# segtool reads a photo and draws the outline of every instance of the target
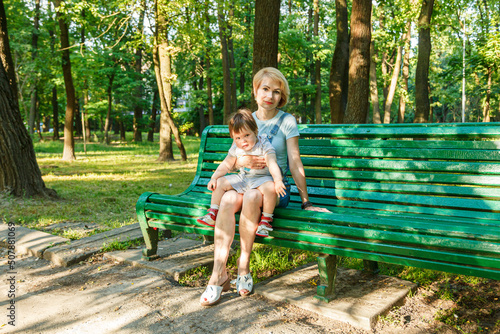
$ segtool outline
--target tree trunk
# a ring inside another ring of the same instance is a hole
[[[53,140],[58,140],[60,139],[59,132],[59,121],[58,104],[57,91],[57,87],[53,85],[52,92],[52,103],[53,123]]]
[[[3,3],[3,0],[0,0],[0,61],[3,66],[7,76],[9,84],[13,93],[14,98],[14,103],[18,106],[18,97],[19,97],[16,77],[14,64],[11,55],[10,46],[7,28],[7,24],[6,15]]]
[[[206,126],[205,118],[204,107],[203,105],[199,105],[197,106],[199,119],[200,125],[199,132],[200,136],[203,132]],[[199,82],[196,81],[198,80],[194,80],[193,84],[193,88],[197,91],[203,91],[204,81],[203,73],[201,73],[199,80]],[[203,62],[199,65],[203,68]],[[194,77],[196,77],[196,73],[194,73]]]
[[[142,61],[143,53],[142,55],[143,47],[141,41],[137,46],[135,57],[135,71],[138,79],[136,88],[133,125],[134,139],[135,142],[142,142],[142,135],[140,125],[142,118],[143,111],[142,104],[143,96],[142,71]],[[146,7],[146,0],[141,0],[141,7],[139,15],[138,35],[142,37],[143,33],[144,22]]]
[[[351,24],[350,54],[349,59],[349,77],[348,100],[348,105],[344,123],[365,123],[367,112],[369,105],[369,91],[370,48],[371,36],[371,18],[372,4],[371,0],[354,0],[352,5]]]
[[[204,74],[206,76],[207,88],[207,102],[209,125],[214,125],[213,103],[212,96],[212,83],[210,69],[211,64],[210,49],[210,45],[208,42],[205,52],[205,65],[206,63]],[[210,21],[209,10],[210,5],[209,4],[209,0],[205,0],[205,13],[204,11],[205,19],[205,33],[207,40],[211,39]]]
[[[156,121],[157,115],[156,108],[158,101],[158,90],[154,89],[153,101],[152,103],[150,120],[149,125],[150,128],[148,132],[148,136],[147,140],[150,142],[154,142],[154,134],[156,126]]]
[[[387,79],[388,75],[388,59],[389,57],[387,53],[387,48],[383,47],[381,49],[382,56],[381,59],[381,73],[382,75],[381,80],[382,84],[383,100],[382,105],[385,106],[385,103],[387,99],[388,89]],[[386,18],[385,13],[383,7],[380,12],[379,21],[380,29],[381,31],[385,31],[386,27],[385,26],[385,20]]]
[[[236,95],[237,87],[236,82],[237,74],[235,62],[234,51],[233,39],[232,32],[232,25],[229,23],[234,21],[234,5],[230,0],[230,8],[228,18],[228,30],[227,41],[229,61],[230,76],[231,98],[231,112],[236,111],[237,107],[237,93]]]
[[[119,120],[118,122],[120,135],[120,141],[125,142],[126,142],[126,135],[125,128],[123,120]]]
[[[110,143],[110,139],[109,134],[111,123],[112,101],[112,90],[114,78],[114,73],[107,78],[109,79],[107,91],[107,97],[108,103],[104,129],[105,134],[104,137],[104,142],[109,145]]]
[[[485,102],[483,108],[483,122],[490,122],[490,99],[491,95],[492,79],[492,68],[490,65],[487,69],[487,84],[486,97]]]
[[[386,124],[390,123],[391,119],[391,112],[392,104],[395,93],[399,75],[401,65],[402,51],[402,47],[400,44],[397,48],[397,53],[396,62],[395,62],[392,76],[390,85],[388,91],[387,98],[385,102],[384,109],[384,123]]]
[[[278,46],[279,34],[280,0],[255,0],[255,7],[254,35],[253,46],[253,56],[252,77],[261,69],[265,67],[278,67]]]
[[[223,70],[223,99],[224,103],[223,108],[223,124],[226,124],[231,113],[233,109],[231,105],[232,88],[231,87],[231,80],[230,59],[228,47],[228,28],[228,24],[225,20],[222,1],[218,1],[217,9],[218,15],[218,21],[220,38],[221,46],[222,64]]]
[[[31,93],[30,109],[28,123],[28,127],[30,135],[32,136],[34,135],[35,129],[39,129],[39,124],[35,125],[35,123],[37,116],[37,102],[38,98],[37,91],[37,79],[36,75],[33,75],[33,79]],[[36,60],[38,51],[39,22],[40,20],[40,0],[35,0],[35,12],[33,28],[32,35],[32,39],[31,48],[32,46],[31,59],[33,63]]]
[[[434,0],[423,0],[420,15],[418,21],[419,34],[418,45],[418,54],[415,78],[415,98],[416,106],[414,123],[424,123],[428,122],[430,110],[429,91],[429,70],[431,47],[430,25],[433,9]]]
[[[371,100],[373,108],[373,113],[372,120],[374,124],[380,124],[381,122],[380,107],[378,93],[377,80],[377,76],[376,59],[377,55],[375,49],[374,41],[372,40],[370,44],[370,52],[371,56],[370,67],[370,92]]]
[[[336,44],[331,66],[329,85],[329,94],[331,123],[336,124],[342,124],[347,103],[348,74],[349,56],[349,38],[348,19],[347,0],[336,0],[336,11],[337,35]]]
[[[75,159],[74,144],[73,126],[76,104],[76,98],[71,69],[70,54],[69,49],[70,45],[69,40],[69,29],[64,17],[63,14],[57,11],[57,16],[59,23],[61,38],[62,60],[62,66],[67,100],[64,131],[64,147],[62,160],[71,161]],[[61,6],[62,0],[55,0],[57,10]]]
[[[166,124],[173,134],[181,155],[181,159],[186,162],[187,156],[177,127],[173,121],[171,114],[172,106],[171,107],[172,93],[172,86],[171,81],[173,77],[171,70],[171,51],[168,43],[164,43],[159,46],[159,52],[160,74],[162,83],[163,95],[165,110],[162,104],[161,125],[165,128]],[[167,139],[162,135],[169,135],[169,130],[160,131],[160,137],[162,138],[160,142],[160,154],[159,161],[162,161],[162,141]],[[172,158],[173,160],[173,153]]]
[[[318,57],[315,61],[315,84],[316,88],[314,109],[315,107],[315,116],[316,124],[322,124],[321,101],[321,61]],[[313,35],[318,38],[319,34],[319,0],[314,0],[313,4],[314,6],[314,24]]]
[[[9,47],[4,46],[0,51],[0,88],[0,193],[5,193],[19,197],[24,196],[28,197],[35,196],[51,197],[55,198],[58,196],[54,190],[46,188],[45,184],[42,178],[41,172],[37,163],[32,141],[22,121],[17,100],[17,96],[12,86],[16,81],[12,82],[5,69],[4,62],[12,64],[11,56]],[[5,25],[6,19],[3,0],[0,0],[0,32],[3,42],[8,41],[8,33]]]
[[[173,76],[171,70],[171,56],[172,48],[169,46],[167,26],[165,19],[159,12],[156,1],[155,0],[156,10],[156,20],[157,24],[155,45],[153,49],[153,59],[155,67],[155,71],[162,110],[160,118],[160,149],[158,161],[174,160],[171,141],[171,134],[173,133],[175,140],[180,152],[182,161],[187,161],[187,156],[177,127],[173,121],[171,114],[172,84]]]
[[[53,125],[53,140],[60,140],[59,131],[59,119],[58,106],[57,91],[57,87],[55,84],[52,88],[52,103]],[[56,56],[55,48],[54,46],[56,42],[55,35],[54,31],[52,27],[55,26],[55,21],[53,18],[52,13],[50,13],[49,18],[50,22],[49,26],[49,30],[48,30],[50,38],[51,55],[55,58]]]
[[[410,53],[411,31],[411,21],[409,20],[407,24],[407,30],[405,39],[404,52],[402,74],[402,78],[403,82],[402,84],[402,88],[400,92],[400,98],[398,112],[398,123],[404,123],[406,103],[408,96],[408,89],[409,67]]]
[[[214,119],[213,98],[212,100],[212,83],[210,71],[210,62],[211,60],[209,55],[207,51],[206,62],[207,92],[207,104],[209,120],[209,125],[213,125],[215,124]]]

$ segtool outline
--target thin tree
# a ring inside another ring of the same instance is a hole
[[[209,0],[205,0],[204,8],[205,26],[205,31],[204,29],[206,43],[205,52],[205,62],[204,73],[206,78],[207,96],[207,104],[209,125],[214,125],[214,115],[212,93],[212,77],[210,72],[211,64],[211,58],[210,54],[211,48],[210,43],[211,37],[209,8]]]
[[[372,40],[370,44],[370,97],[372,105],[373,111],[372,120],[374,124],[381,124],[380,106],[378,93],[377,76],[377,53],[375,47],[375,42]]]
[[[139,37],[137,38],[139,39],[135,54],[135,70],[138,79],[136,88],[135,97],[134,115],[133,122],[134,142],[142,142],[142,135],[141,131],[140,124],[142,118],[143,110],[142,104],[143,94],[143,87],[141,78],[142,76],[142,69],[143,47],[141,37],[142,39],[143,32],[146,7],[146,0],[141,0],[141,7],[139,15],[139,19],[137,32]]]
[[[400,90],[400,96],[398,112],[398,123],[403,123],[404,121],[406,109],[406,102],[408,98],[408,87],[409,69],[410,53],[411,31],[411,21],[409,20],[406,27],[406,34],[404,44],[404,51],[402,73],[402,86]]]
[[[315,82],[314,82],[316,90],[315,95],[315,101],[314,105],[315,113],[315,118],[316,124],[322,124],[321,103],[321,60],[316,56],[315,65],[315,74],[314,76]],[[313,0],[314,14],[314,20],[313,35],[318,39],[319,33],[319,0]]]
[[[57,17],[59,23],[62,54],[62,65],[66,94],[66,110],[64,130],[64,147],[62,160],[71,161],[75,159],[73,126],[74,116],[76,112],[76,97],[71,70],[69,34],[69,28],[64,13],[62,13],[62,0],[54,0],[55,2]]]
[[[347,0],[336,0],[336,23],[337,35],[335,49],[330,70],[329,89],[329,96],[331,123],[335,124],[339,124],[343,122],[345,111],[347,104],[348,77],[349,55],[349,40],[348,17]]]
[[[387,93],[387,97],[385,101],[384,110],[384,123],[390,123],[391,119],[391,110],[393,99],[395,95],[399,74],[401,66],[402,50],[402,45],[398,45],[397,50],[397,54],[395,63],[393,68],[393,72],[389,88]]]
[[[370,50],[371,34],[371,18],[372,4],[371,0],[354,0],[352,5],[351,22],[350,54],[349,59],[349,77],[348,100],[348,105],[344,121],[346,123],[365,123],[367,116],[369,105],[369,91]]]
[[[59,131],[59,113],[58,104],[57,89],[57,85],[54,83],[52,87],[52,99],[51,99],[53,119],[53,140],[60,140]],[[50,12],[49,13],[49,18],[48,31],[50,39],[50,45],[51,55],[56,58],[56,51],[55,49],[56,39],[54,30],[56,25],[52,10],[52,3],[49,3]]]
[[[232,105],[233,101],[232,96],[234,82],[231,75],[231,63],[229,46],[229,42],[231,38],[230,33],[230,27],[225,18],[223,4],[224,6],[224,1],[220,0],[217,4],[217,13],[221,46],[222,63],[223,71],[223,90],[224,92],[223,97],[224,101],[223,110],[223,123],[226,124],[229,116],[235,108],[237,106]]]
[[[22,121],[19,109],[17,93],[17,84],[14,76],[10,77],[6,71],[4,63],[9,64],[13,64],[10,48],[9,44],[5,10],[3,0],[0,1],[0,102],[0,192],[20,197],[24,196],[28,197],[35,196],[58,198],[55,191],[46,187],[36,160],[36,156],[31,139]]]
[[[171,115],[172,105],[172,83],[173,79],[172,68],[172,59],[173,47],[170,46],[168,28],[168,23],[165,11],[163,7],[158,5],[157,0],[155,0],[155,14],[156,20],[155,43],[153,50],[153,60],[155,67],[155,71],[161,107],[160,124],[160,149],[158,161],[166,161],[174,159],[172,147],[171,136],[173,134],[181,155],[183,161],[187,161],[187,156],[178,129],[173,120]]]
[[[38,96],[37,83],[38,85],[36,74],[35,74],[33,79],[32,86],[30,110],[29,115],[28,126],[30,135],[33,135],[36,128],[39,129],[38,123],[35,127],[35,121],[37,114],[37,106]],[[35,62],[37,58],[38,48],[39,27],[40,17],[40,0],[35,0],[35,13],[32,33],[31,58],[32,62]]]
[[[420,14],[418,20],[419,37],[418,40],[418,54],[415,78],[415,99],[416,105],[414,123],[428,123],[430,110],[429,89],[429,70],[431,47],[430,25],[433,11],[434,0],[423,0]]]

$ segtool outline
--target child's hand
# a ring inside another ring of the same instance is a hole
[[[286,194],[286,188],[283,182],[281,181],[276,181],[274,182],[275,186],[275,189],[276,193],[282,197],[284,197]]]
[[[217,185],[217,180],[211,179],[208,184],[207,187],[208,190],[213,191],[216,189]]]

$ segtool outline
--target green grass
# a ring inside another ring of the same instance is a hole
[[[141,193],[148,191],[175,194],[184,191],[192,181],[196,168],[199,144],[199,138],[184,136],[183,141],[189,159],[185,162],[181,161],[178,149],[174,143],[174,156],[176,160],[172,162],[157,162],[159,147],[158,142],[152,143],[146,141],[142,143],[124,142],[112,142],[111,146],[96,142],[87,143],[87,154],[83,150],[82,141],[77,141],[75,145],[76,160],[72,162],[62,161],[63,141],[48,141],[34,143],[37,158],[46,186],[57,191],[61,200],[37,199],[20,199],[0,194],[0,220],[15,223],[29,228],[42,229],[47,226],[59,223],[98,224],[101,231],[136,223],[135,204]],[[68,236],[73,239],[87,236],[83,233],[55,230],[57,234]]]

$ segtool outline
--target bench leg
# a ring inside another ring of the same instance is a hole
[[[148,226],[144,227],[141,223],[141,228],[146,247],[142,251],[142,255],[143,253],[142,259],[149,261],[153,260],[159,257],[157,254],[158,244],[158,230]]]
[[[328,302],[334,299],[335,282],[337,271],[337,256],[324,254],[317,257],[318,262],[318,266],[320,278],[320,282],[317,288],[317,293],[314,297],[324,302]]]
[[[367,260],[363,260],[364,270],[362,270],[368,273],[368,274],[372,274],[374,275],[379,273],[380,271],[379,267],[378,266],[378,262],[376,261]]]

